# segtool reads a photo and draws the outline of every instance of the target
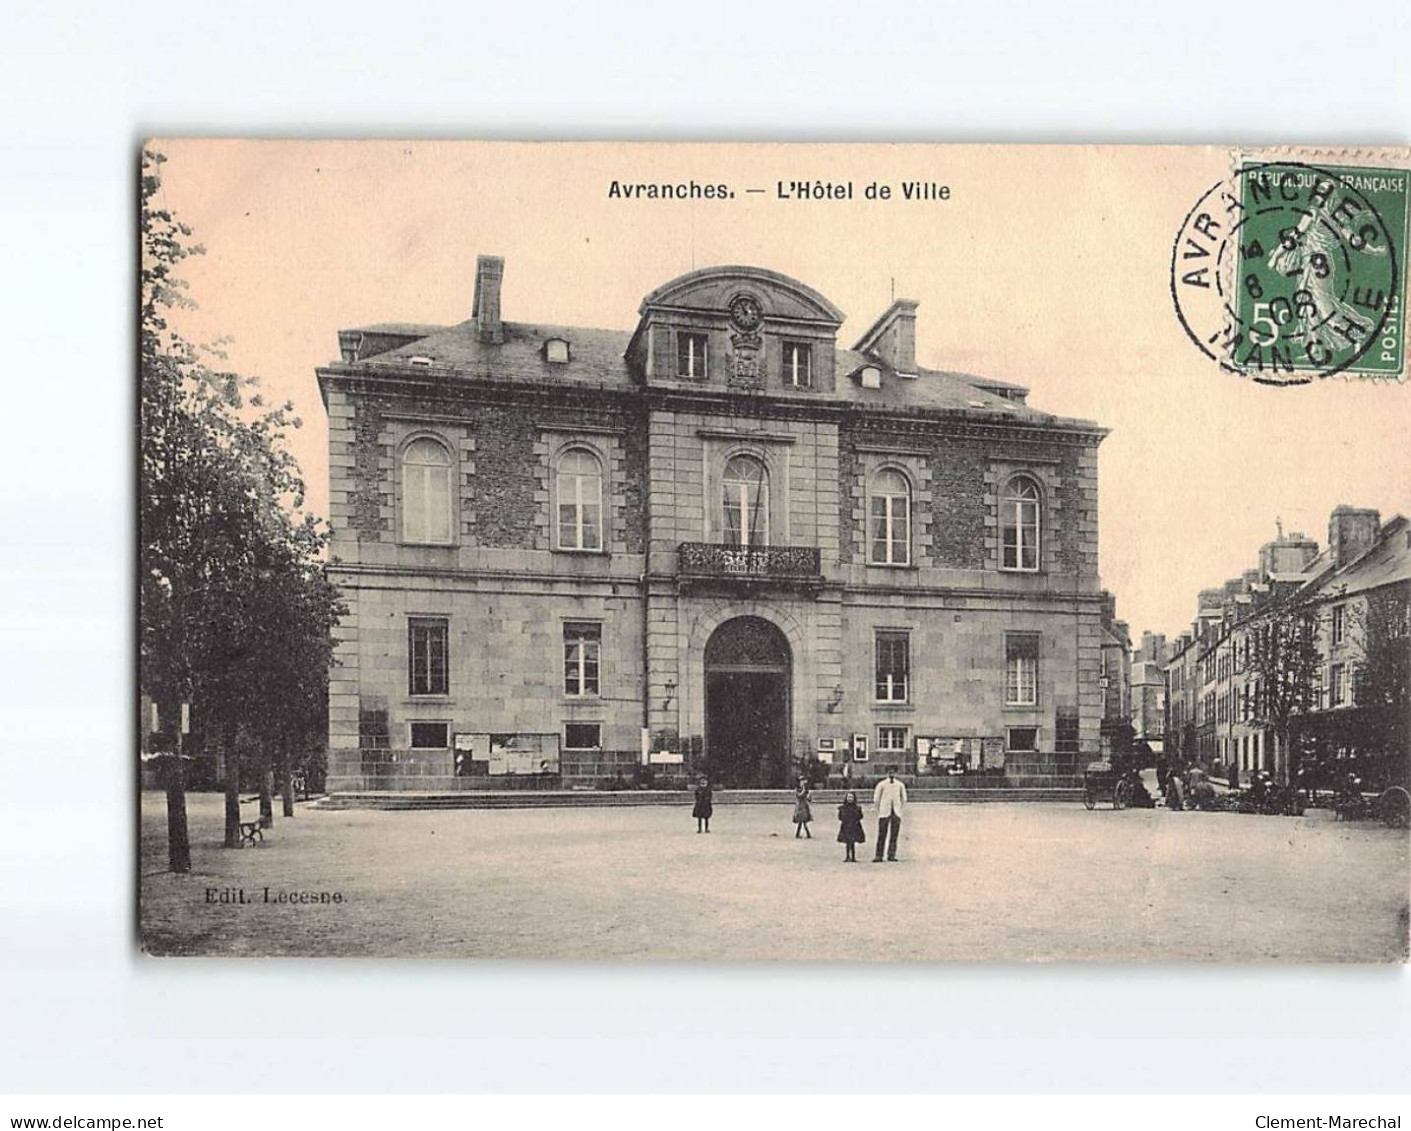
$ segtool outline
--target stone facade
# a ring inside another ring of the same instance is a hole
[[[676,279],[646,297],[633,333],[502,322],[498,288],[504,264],[481,260],[474,318],[453,327],[388,326],[340,331],[341,360],[318,370],[329,419],[333,576],[348,602],[330,688],[330,790],[608,786],[708,771],[727,784],[779,784],[800,763],[818,758],[859,781],[893,768],[911,777],[960,769],[1030,777],[1078,767],[1099,750],[1104,607],[1097,576],[1097,425],[1035,411],[1019,387],[915,366],[916,304],[899,299],[851,351],[835,341],[843,315],[807,285],[759,268],[708,268]]]
[[[1163,742],[1166,736],[1166,701],[1165,668],[1171,657],[1165,635],[1147,631],[1142,634],[1141,645],[1135,650],[1132,662],[1132,720],[1135,737],[1154,743]]]
[[[1404,610],[1411,587],[1411,542],[1405,518],[1397,516],[1382,524],[1378,511],[1340,506],[1330,516],[1327,549],[1301,533],[1283,534],[1261,548],[1257,566],[1217,588],[1200,592],[1198,618],[1180,639],[1165,667],[1172,750],[1184,760],[1245,780],[1262,771],[1287,784],[1308,763],[1325,766],[1346,758],[1396,765],[1392,778],[1405,778],[1408,757],[1406,727],[1382,727],[1368,709],[1378,705],[1359,702],[1358,677],[1366,650],[1369,602],[1390,596]],[[1255,637],[1273,621],[1288,622],[1304,618],[1310,621],[1318,660],[1311,674],[1309,706],[1290,719],[1288,747],[1266,712],[1263,683],[1272,675],[1258,666]]]

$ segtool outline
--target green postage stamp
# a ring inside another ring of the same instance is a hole
[[[1173,245],[1171,286],[1179,318],[1194,342],[1222,367],[1268,384],[1296,384],[1336,374],[1399,379],[1405,374],[1405,255],[1411,175],[1405,169],[1263,161],[1241,162],[1233,176],[1211,188],[1190,211]]]

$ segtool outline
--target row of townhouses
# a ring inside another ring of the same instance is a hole
[[[917,364],[917,303],[896,299],[848,346],[837,340],[844,312],[807,284],[760,267],[707,267],[666,282],[643,297],[634,327],[617,330],[511,321],[502,259],[479,259],[468,320],[452,325],[384,323],[339,331],[340,359],[317,370],[330,428],[332,576],[347,600],[330,691],[329,789],[560,788],[618,782],[648,766],[681,775],[706,771],[723,786],[780,785],[802,760],[845,765],[860,779],[892,769],[913,776],[977,770],[1010,778],[1072,772],[1101,750],[1107,615],[1097,561],[1097,451],[1105,429],[1030,407],[1024,387]]]
[[[1377,510],[1338,506],[1330,516],[1326,548],[1301,533],[1283,534],[1261,548],[1256,565],[1220,587],[1200,591],[1197,618],[1175,644],[1165,665],[1167,749],[1182,760],[1243,778],[1257,770],[1285,783],[1301,768],[1355,767],[1377,776],[1403,775],[1407,756],[1407,653],[1411,643],[1411,524],[1399,515],[1383,523]],[[1293,625],[1304,626],[1307,643],[1301,652]],[[1284,705],[1286,727],[1279,727],[1280,704]]]

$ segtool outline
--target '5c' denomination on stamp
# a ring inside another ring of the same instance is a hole
[[[1267,384],[1296,384],[1339,373],[1399,378],[1405,373],[1404,303],[1408,176],[1406,170],[1314,166],[1291,162],[1249,164],[1208,190],[1189,211],[1172,246],[1171,291],[1179,320],[1197,346],[1225,369]]]

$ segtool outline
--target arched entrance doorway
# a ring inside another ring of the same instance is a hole
[[[719,786],[740,788],[779,787],[787,783],[792,658],[787,639],[777,627],[760,617],[746,616],[733,619],[718,627],[707,642],[704,655],[705,682],[706,750],[711,780]]]

